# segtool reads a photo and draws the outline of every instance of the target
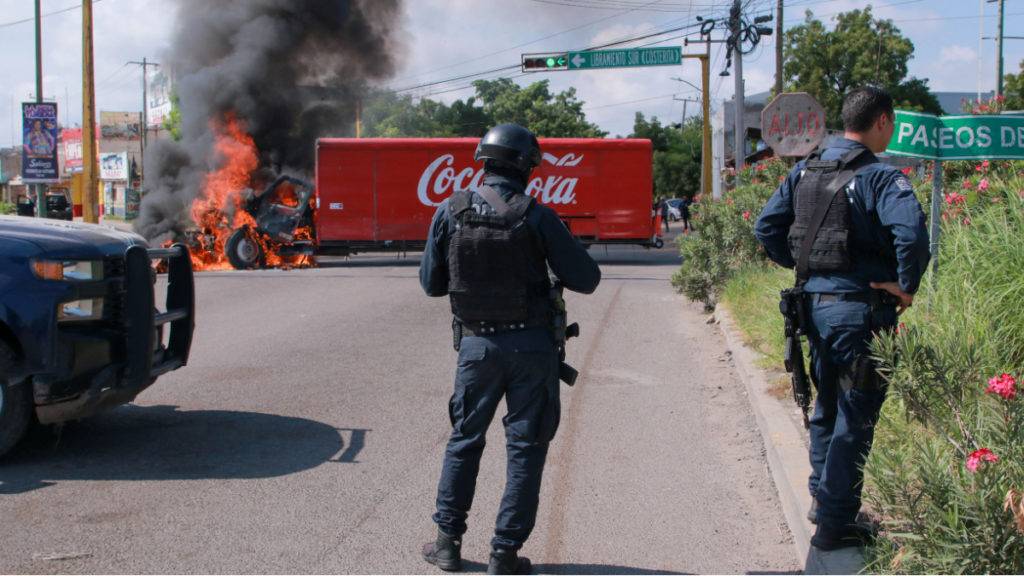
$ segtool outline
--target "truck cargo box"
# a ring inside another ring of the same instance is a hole
[[[478,138],[381,139],[330,139],[319,139],[316,154],[316,235],[320,253],[330,253],[332,248],[347,251],[400,247],[412,249],[423,246],[435,209],[456,190],[474,189],[483,180],[483,166],[473,160]],[[661,245],[652,211],[652,143],[645,139],[539,139],[544,159],[534,174],[526,192],[557,211],[575,236],[585,243],[623,243]]]

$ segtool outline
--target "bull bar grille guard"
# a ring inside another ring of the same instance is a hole
[[[124,381],[124,387],[140,389],[147,386],[156,377],[186,365],[189,357],[194,327],[195,304],[192,261],[188,250],[182,243],[169,247],[148,249],[141,246],[131,246],[125,253],[125,269],[126,291],[125,314],[127,322],[126,342],[127,370]],[[165,312],[158,312],[155,303],[153,260],[166,260],[168,281]],[[168,343],[161,356],[155,362],[156,338],[157,328],[170,325]]]

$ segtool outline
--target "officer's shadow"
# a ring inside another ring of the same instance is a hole
[[[666,574],[670,575],[687,574],[693,574],[686,572],[679,572],[661,569],[648,569],[618,565],[574,563],[567,563],[563,564],[533,564],[531,574],[582,574],[605,575],[645,575]],[[487,565],[479,562],[468,561],[463,559],[463,572],[468,573],[486,572]],[[746,574],[772,575],[779,574],[802,574],[798,571],[790,572],[779,572],[755,570],[746,572]]]
[[[369,429],[343,429],[308,419],[242,411],[192,410],[179,411],[173,406],[148,406],[128,405],[80,422],[70,423],[58,431],[40,433],[0,461],[0,494],[24,493],[68,480],[123,481],[246,479],[278,477],[313,468],[327,462],[358,464]]]

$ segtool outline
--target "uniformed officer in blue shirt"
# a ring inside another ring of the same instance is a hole
[[[592,294],[602,277],[598,266],[553,210],[524,195],[532,170],[542,162],[537,137],[521,126],[510,124],[493,127],[479,143],[475,159],[484,162],[485,178],[479,191],[456,193],[440,205],[432,221],[420,269],[420,283],[428,296],[450,296],[459,354],[453,395],[448,406],[453,429],[446,449],[433,518],[438,528],[436,540],[423,546],[424,559],[445,570],[461,570],[461,538],[465,531],[486,434],[500,400],[504,397],[509,411],[504,418],[507,456],[507,482],[496,522],[488,573],[528,573],[529,561],[516,555],[534,528],[547,449],[559,424],[559,353],[553,336],[550,272],[569,290]]]
[[[870,529],[855,522],[861,505],[862,469],[873,439],[874,428],[887,391],[868,355],[873,333],[894,329],[898,315],[911,306],[930,258],[928,233],[924,213],[905,174],[879,162],[873,154],[885,151],[894,131],[893,99],[882,89],[866,87],[855,89],[845,96],[842,112],[845,135],[819,152],[821,162],[859,157],[854,179],[832,199],[849,203],[842,211],[832,204],[830,210],[843,213],[844,219],[833,218],[814,238],[846,238],[846,243],[821,244],[825,249],[815,251],[820,260],[835,262],[844,261],[849,265],[814,270],[814,256],[803,288],[810,319],[807,329],[817,393],[814,413],[810,421],[810,458],[812,470],[808,485],[813,500],[810,517],[818,525],[811,544],[827,550],[860,545],[872,537]],[[768,202],[756,224],[755,233],[773,262],[788,268],[796,268],[800,247],[794,241],[793,230],[808,231],[809,210],[800,202],[809,202],[815,191],[798,188],[807,173],[807,161],[801,161],[793,169]],[[830,227],[849,230],[825,230]]]

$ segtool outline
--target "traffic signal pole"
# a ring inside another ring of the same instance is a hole
[[[705,41],[706,50],[704,54],[683,54],[683,59],[699,59],[701,66],[701,97],[703,121],[702,140],[702,163],[701,194],[712,196],[712,138],[710,116],[710,51],[711,41]],[[684,44],[689,45],[688,41]]]

